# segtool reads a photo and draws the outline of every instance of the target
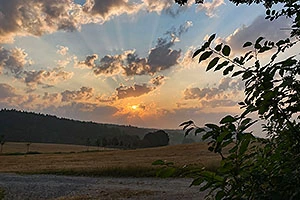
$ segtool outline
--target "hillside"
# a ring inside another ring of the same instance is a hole
[[[112,138],[116,137],[121,138],[131,138],[135,140],[142,139],[146,134],[155,130],[153,129],[141,128],[130,126],[97,123],[80,121],[62,118],[54,116],[14,110],[7,110],[5,109],[0,111],[0,135],[4,136],[5,141],[10,142],[21,142],[44,143],[72,144],[85,145],[96,145],[96,141],[102,140],[104,138]],[[183,134],[181,130],[164,130],[169,134],[170,144],[181,144],[184,139]],[[193,137],[194,141],[199,141],[199,139]]]

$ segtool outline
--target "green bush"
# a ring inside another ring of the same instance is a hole
[[[194,53],[193,57],[199,56],[199,63],[205,60],[209,60],[206,70],[223,71],[223,76],[241,77],[245,85],[244,93],[246,98],[239,104],[243,112],[238,116],[229,115],[220,120],[220,124],[205,124],[206,128],[200,128],[192,121],[188,121],[181,124],[187,136],[192,132],[196,134],[203,133],[203,139],[210,141],[208,150],[219,154],[222,159],[220,166],[216,171],[204,170],[197,171],[192,185],[199,185],[201,191],[210,190],[207,197],[211,196],[216,199],[300,199],[300,115],[300,62],[296,54],[280,60],[278,56],[299,42],[300,30],[300,6],[299,1],[279,1],[285,3],[284,9],[277,11],[268,10],[274,1],[267,2],[266,18],[272,20],[282,16],[291,17],[295,20],[291,28],[291,37],[276,42],[266,40],[261,36],[254,42],[245,42],[243,47],[247,50],[245,54],[239,57],[232,58],[230,45],[222,44],[212,45],[216,35],[214,34]],[[263,123],[263,132],[269,137],[266,139],[256,138],[249,129],[256,121],[247,116],[255,112]],[[258,56],[267,52],[271,54],[269,61],[263,65]],[[232,1],[236,3],[251,3],[255,1]]]

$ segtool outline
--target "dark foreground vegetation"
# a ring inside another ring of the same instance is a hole
[[[206,124],[207,131],[199,127],[192,121],[187,121],[181,124],[188,136],[192,131],[196,134],[204,132],[203,139],[210,140],[208,150],[220,155],[221,159],[220,166],[216,171],[206,170],[200,170],[195,172],[196,177],[191,185],[201,185],[200,191],[209,190],[209,195],[218,200],[223,199],[233,200],[253,199],[280,200],[285,199],[296,200],[300,199],[300,107],[300,66],[299,55],[285,56],[286,51],[299,44],[300,38],[300,0],[278,0],[274,1],[260,0],[229,0],[236,4],[242,4],[263,3],[266,8],[266,19],[275,20],[280,17],[287,17],[294,21],[290,28],[291,36],[278,41],[268,41],[262,36],[255,41],[245,41],[243,46],[245,54],[236,57],[232,56],[231,47],[222,43],[214,45],[216,35],[214,34],[194,53],[193,57],[199,57],[199,63],[205,60],[209,60],[206,70],[223,71],[223,76],[239,77],[244,81],[245,87],[244,91],[245,99],[239,103],[242,113],[236,116],[229,115],[220,120],[220,124]],[[263,122],[262,131],[269,137],[266,139],[256,138],[250,130],[257,121]],[[283,2],[284,7],[279,10],[273,10],[272,5]],[[260,60],[260,55],[269,56],[269,61],[265,62]],[[174,0],[180,4],[185,4],[188,0]],[[250,114],[256,114],[259,120],[251,119]],[[229,154],[224,154],[224,148],[230,147]],[[195,3],[204,3],[201,0]],[[163,161],[161,165],[167,165]]]

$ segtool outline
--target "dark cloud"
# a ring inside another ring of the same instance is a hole
[[[65,91],[61,93],[62,97],[62,101],[68,102],[77,101],[85,101],[91,99],[94,95],[94,90],[93,88],[85,87],[81,87],[80,90],[76,91],[65,90]]]
[[[96,75],[103,74],[114,74],[118,72],[120,72],[119,71],[123,65],[122,55],[110,56],[112,55],[107,55],[100,59],[100,64],[95,66],[94,68],[94,72]]]
[[[150,50],[150,52],[148,58],[148,64],[150,67],[150,73],[153,73],[168,69],[173,66],[177,64],[178,64],[178,59],[180,58],[181,54],[181,50],[173,50],[169,47],[171,47],[174,45],[174,41],[169,42],[165,39],[158,39],[158,42],[156,47]]]
[[[150,87],[146,84],[138,85],[139,84],[135,84],[132,86],[121,86],[117,88],[116,89],[116,95],[118,99],[122,99],[130,97],[136,97],[140,96],[144,94],[146,94],[155,89],[156,88]]]
[[[92,54],[94,55],[87,56],[85,60],[86,61],[79,62],[79,64],[84,65],[90,68],[93,68],[95,66],[95,62],[98,58],[98,55],[96,54]]]
[[[77,29],[80,23],[78,20],[77,13],[74,9],[74,4],[72,0],[11,0],[7,1],[1,1],[0,8],[0,43],[11,42],[16,35],[29,35],[40,36],[46,33],[50,33],[59,30],[63,30],[72,31]]]
[[[36,70],[29,71],[23,71],[24,81],[27,85],[28,86],[32,88],[36,88],[38,86],[36,85],[50,86],[56,84],[57,82],[69,80],[73,76],[73,72],[69,72],[65,71],[61,68],[55,68],[51,70],[43,70],[35,71]]]
[[[112,16],[117,16],[125,13],[127,14],[131,14],[137,12],[141,7],[141,5],[128,2],[127,0],[111,0],[107,1],[101,0],[87,0],[85,4],[84,5],[83,10],[87,13],[91,14],[92,15],[97,15],[101,16],[103,20],[106,20]]]
[[[191,21],[187,21],[187,22],[181,25],[177,29],[173,27],[172,29],[166,32],[167,37],[163,38],[159,38],[155,47],[150,50],[148,56],[144,58],[139,57],[135,51],[125,51],[121,54],[117,55],[107,55],[100,59],[99,64],[94,64],[97,58],[96,54],[88,56],[85,61],[79,62],[79,64],[83,64],[88,67],[93,68],[94,73],[97,75],[103,74],[106,75],[113,75],[119,73],[121,70],[125,76],[144,75],[152,75],[158,72],[169,69],[179,63],[179,59],[181,55],[181,50],[173,50],[172,47],[179,38],[183,33],[187,32],[192,25]]]
[[[32,61],[29,58],[28,60],[28,55],[24,50],[19,48],[15,48],[11,50],[4,49],[3,47],[0,47],[0,69],[1,71],[4,70],[9,73],[13,74],[16,77],[18,77],[21,73],[26,65],[30,65]]]
[[[149,74],[151,70],[151,66],[147,63],[147,58],[139,58],[137,54],[135,52],[131,52],[127,54],[127,56],[126,60],[128,64],[127,66],[123,66],[124,74],[127,76],[140,75]]]
[[[285,30],[281,30],[282,28],[289,27],[292,22],[291,19],[282,17],[275,20],[271,21],[264,19],[264,16],[259,16],[248,26],[242,26],[244,27],[238,29],[231,35],[225,39],[225,42],[230,44],[230,45],[234,51],[240,51],[243,44],[247,41],[255,42],[257,38],[261,36],[264,37],[269,40],[276,41],[289,37],[290,33],[290,32]]]

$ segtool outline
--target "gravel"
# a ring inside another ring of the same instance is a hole
[[[173,179],[145,178],[125,178],[103,177],[81,177],[67,176],[45,175],[30,175],[8,174],[0,173],[0,188],[5,189],[5,200],[38,200],[42,199],[63,200],[97,199],[105,200],[116,199],[120,200],[124,199],[141,200],[190,200],[199,200],[204,199],[204,194],[199,192],[199,188],[195,187],[189,187],[192,180],[190,179],[177,178]]]

